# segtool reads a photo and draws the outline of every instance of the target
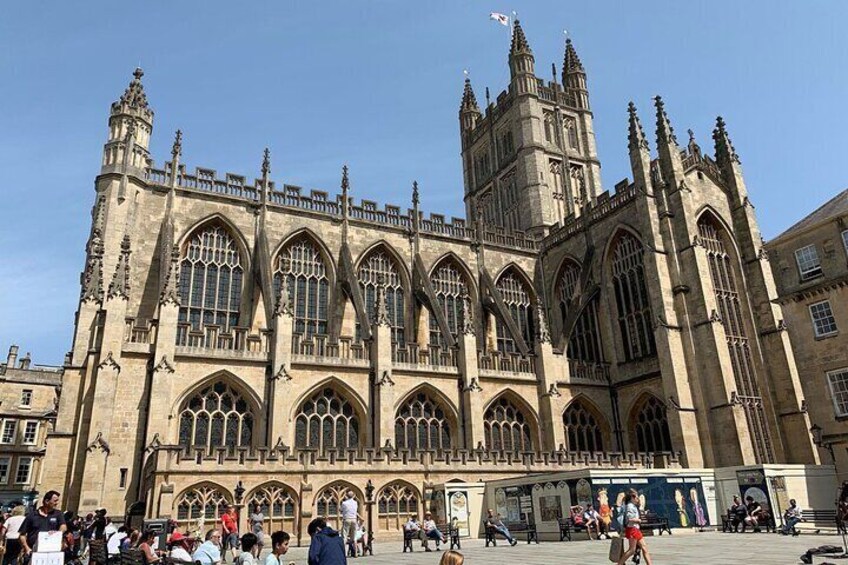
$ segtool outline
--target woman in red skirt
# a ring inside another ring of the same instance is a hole
[[[635,489],[629,489],[628,496],[629,501],[626,506],[624,520],[625,528],[624,537],[630,541],[627,549],[618,560],[618,565],[625,565],[626,561],[635,554],[637,547],[640,548],[646,565],[652,565],[652,561],[640,528],[639,495]]]

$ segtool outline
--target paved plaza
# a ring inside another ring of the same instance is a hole
[[[804,535],[797,537],[786,537],[773,534],[737,534],[679,532],[671,536],[647,537],[654,563],[658,565],[725,565],[729,563],[751,565],[800,564],[799,556],[809,548],[826,544],[841,545],[841,538],[833,535]],[[562,564],[601,565],[608,562],[609,541],[542,542],[538,545],[522,543],[513,548],[505,544],[486,548],[481,540],[464,540],[462,551],[467,565],[508,563],[518,565],[541,565]],[[375,543],[375,556],[350,561],[363,565],[393,564],[414,565],[436,565],[440,558],[441,552],[424,553],[417,544],[415,553],[401,554],[401,542]],[[290,549],[283,563],[306,564],[307,547]],[[824,563],[824,559],[819,558],[813,563]],[[837,559],[836,563],[846,562]]]

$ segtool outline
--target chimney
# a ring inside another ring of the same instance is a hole
[[[31,355],[28,351],[25,357],[21,359],[20,365],[20,369],[24,370],[28,370],[30,368],[31,360]]]
[[[10,346],[6,365],[7,369],[11,369],[15,368],[17,361],[19,346],[15,345]]]

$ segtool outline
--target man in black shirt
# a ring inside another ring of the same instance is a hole
[[[19,529],[22,552],[28,558],[37,544],[39,532],[64,532],[66,528],[64,517],[58,506],[60,495],[57,491],[48,491],[43,498],[41,506],[27,515]]]

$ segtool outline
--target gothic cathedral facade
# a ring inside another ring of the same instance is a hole
[[[188,523],[201,516],[213,521],[224,503],[264,504],[271,525],[300,533],[310,516],[335,516],[343,491],[351,487],[360,500],[372,480],[378,531],[397,530],[409,514],[422,511],[433,485],[452,480],[474,481],[582,467],[714,467],[775,462],[818,463],[795,362],[776,297],[774,281],[734,147],[720,117],[713,132],[714,156],[705,155],[691,134],[687,146],[679,146],[661,98],[655,98],[656,140],[653,155],[634,106],[630,104],[628,145],[633,177],[603,191],[585,70],[572,44],[567,42],[560,82],[537,78],[532,50],[519,22],[515,22],[509,58],[510,86],[482,110],[467,79],[459,113],[467,220],[420,212],[418,186],[413,184],[411,207],[353,200],[346,167],[338,196],[274,182],[267,149],[258,178],[185,167],[181,160],[182,133],[177,132],[170,161],[157,168],[148,150],[155,120],[138,69],[125,92],[111,107],[108,138],[98,176],[73,345],[67,360],[55,429],[49,434],[41,488],[62,490],[65,506],[82,512],[102,506],[118,516],[130,508]]]

